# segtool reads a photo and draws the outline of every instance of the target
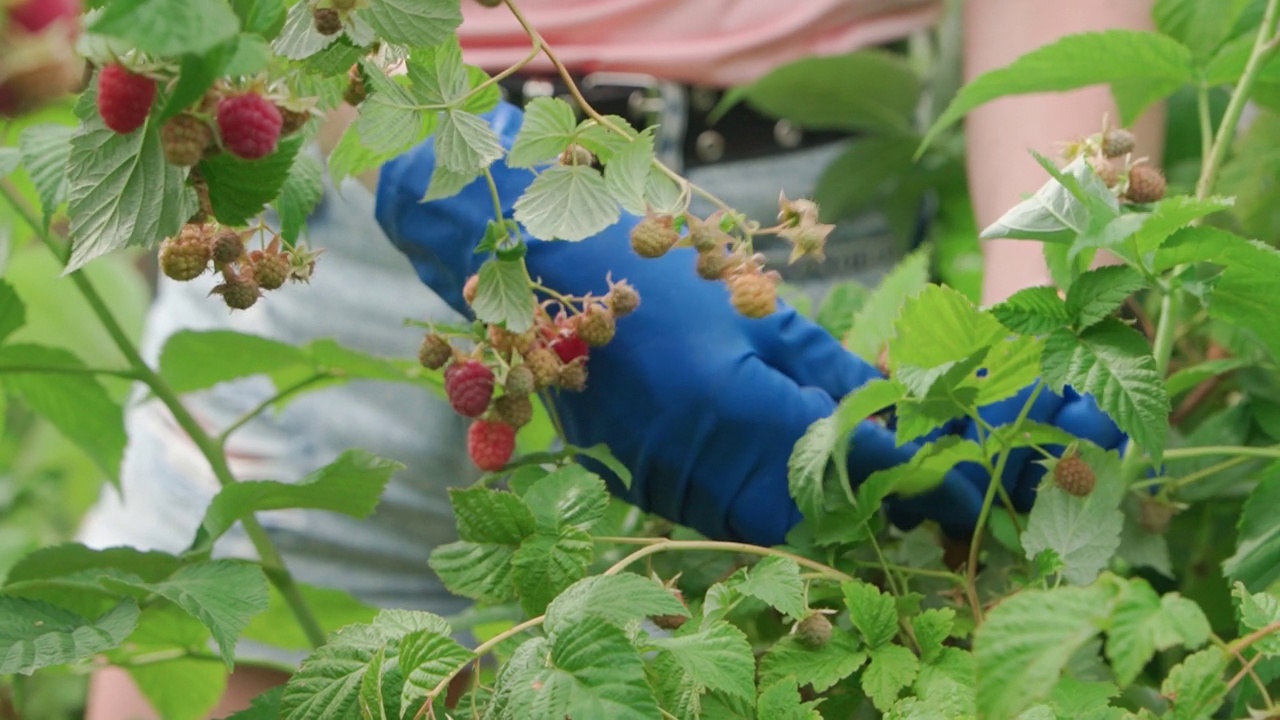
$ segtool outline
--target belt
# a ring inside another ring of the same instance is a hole
[[[766,157],[823,145],[852,137],[848,132],[806,130],[789,120],[770,117],[756,111],[745,101],[739,101],[712,123],[710,116],[724,94],[715,88],[668,83],[650,75],[600,72],[574,77],[574,81],[588,104],[602,114],[621,116],[640,128],[660,122],[670,123],[667,93],[674,88],[684,97],[682,152],[684,169],[701,166]],[[521,107],[538,97],[561,97],[576,107],[563,81],[557,76],[514,75],[499,82],[506,100]]]

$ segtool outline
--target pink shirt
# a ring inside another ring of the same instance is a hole
[[[939,10],[936,0],[522,0],[518,5],[566,65],[578,72],[608,71],[644,73],[692,84],[726,86],[749,82],[778,65],[809,55],[839,54],[903,38],[935,21]],[[464,21],[459,32],[468,62],[494,72],[516,63],[531,50],[529,40],[506,7],[487,9],[474,2],[463,2]],[[551,69],[543,56],[529,66],[542,72]]]

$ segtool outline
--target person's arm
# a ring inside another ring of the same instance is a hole
[[[1115,122],[1118,115],[1108,87],[1098,86],[1068,93],[1025,95],[999,99],[970,112],[966,126],[969,181],[978,225],[985,228],[1022,199],[1042,186],[1049,178],[1027,150],[1033,149],[1051,158],[1059,154],[1059,143],[1102,130],[1104,114]],[[1018,0],[967,0],[965,10],[965,76],[967,82],[987,71],[1007,65],[1018,57],[1068,34],[1117,28],[1151,29],[1151,0],[1076,0],[1070,3]],[[995,303],[1023,288],[1050,282],[1040,242],[996,240],[984,241],[985,271],[983,303]],[[1139,141],[1136,156],[1147,156],[1158,164],[1164,136],[1164,107],[1158,106],[1144,115],[1133,127]]]

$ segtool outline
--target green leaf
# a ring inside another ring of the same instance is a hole
[[[0,178],[6,177],[18,169],[24,162],[20,149],[16,147],[0,147]]]
[[[895,179],[899,179],[913,168],[913,154],[921,139],[916,135],[892,136],[869,135],[852,139],[842,154],[827,164],[813,191],[813,198],[820,208],[822,217],[828,221],[853,217],[882,199]]]
[[[1250,594],[1241,582],[1233,584],[1232,593],[1239,603],[1240,626],[1249,631],[1260,631],[1275,623],[1280,622],[1280,598],[1273,594],[1266,592]],[[1260,639],[1252,645],[1260,652],[1269,655],[1280,655],[1280,637],[1273,633]],[[1205,629],[1202,633],[1201,645],[1208,636],[1207,623],[1202,616],[1201,621]],[[1191,605],[1198,610],[1199,606]]]
[[[472,542],[487,542],[517,545],[535,531],[535,519],[526,502],[512,492],[490,490],[481,486],[469,489],[450,489],[449,494],[457,520],[460,539]]]
[[[521,333],[533,326],[535,299],[529,284],[528,272],[522,259],[508,260],[492,258],[480,266],[476,297],[472,306],[477,318],[483,322],[501,324],[514,333]]]
[[[867,362],[879,363],[882,352],[894,336],[895,318],[906,301],[924,290],[929,280],[930,255],[926,250],[918,250],[899,261],[865,301],[852,320],[852,326],[843,336],[845,346]]]
[[[1108,319],[1090,327],[1077,336],[1064,331],[1056,331],[1046,339],[1042,363],[1044,378],[1056,392],[1061,393],[1065,385],[1070,385],[1079,392],[1092,395],[1106,414],[1141,447],[1159,461],[1165,445],[1170,406],[1163,382],[1145,338],[1134,329],[1115,319]]]
[[[654,615],[678,615],[688,618],[689,612],[682,602],[659,583],[635,574],[625,573],[616,575],[599,575],[587,577],[575,583],[559,595],[547,608],[544,626],[549,633],[557,633],[589,618],[599,618],[620,628],[635,620]]]
[[[428,564],[451,592],[465,597],[492,602],[504,602],[514,597],[511,561],[517,548],[513,545],[459,541],[439,546],[432,550]]]
[[[365,676],[371,669],[377,671],[381,669],[381,662],[374,668],[375,659],[385,658],[385,649],[391,640],[386,632],[369,625],[356,625],[340,630],[329,638],[329,642],[311,654],[287,683],[281,697],[279,713],[280,720],[339,720],[361,716],[358,710],[360,693]]]
[[[1212,197],[1201,200],[1190,196],[1180,195],[1163,199],[1157,203],[1139,228],[1128,241],[1140,256],[1155,251],[1174,234],[1195,221],[1233,207],[1235,201],[1231,198]]]
[[[867,661],[867,653],[861,649],[855,635],[837,630],[829,643],[819,648],[810,648],[801,644],[794,636],[786,636],[773,645],[760,660],[759,687],[766,687],[791,676],[802,684],[811,685],[816,692],[824,692],[854,673]]]
[[[167,720],[202,720],[217,706],[227,686],[228,671],[220,664],[201,659],[177,659],[163,662],[134,665],[126,668],[130,677],[154,710]]]
[[[901,690],[910,685],[915,678],[919,667],[919,662],[914,654],[905,647],[890,644],[870,650],[870,661],[861,676],[861,686],[878,710],[887,711],[896,701]]]
[[[626,211],[638,215],[643,215],[646,211],[645,192],[649,177],[654,170],[653,163],[655,158],[653,132],[647,131],[639,134],[616,152],[610,159],[604,170],[605,183],[612,195]]]
[[[604,481],[578,464],[564,466],[538,480],[523,495],[523,499],[531,509],[539,529],[553,533],[565,527],[572,527],[586,532],[604,516],[609,504],[609,496]]]
[[[1115,683],[1102,681],[1082,681],[1069,676],[1064,676],[1055,687],[1051,697],[1051,702],[1057,717],[1086,718],[1101,720],[1117,717],[1119,709],[1109,707],[1109,700],[1120,692]]]
[[[1191,52],[1179,42],[1155,33],[1119,29],[1100,32],[1072,34],[1023,55],[1007,66],[985,73],[963,87],[926,134],[922,148],[931,143],[939,133],[975,108],[1002,96],[1044,92],[1060,92],[1100,84],[1109,84],[1120,110],[1119,124],[1128,125],[1149,105],[1194,79]]]
[[[277,720],[280,716],[280,708],[281,700],[284,690],[284,686],[277,686],[253,698],[250,708],[236,713],[226,718],[226,720]]]
[[[0,596],[0,674],[7,675],[17,673],[28,675],[41,668],[80,662],[98,653],[118,646],[134,631],[139,615],[139,608],[131,598],[123,600],[111,610],[96,620],[90,620],[64,609],[38,600]]]
[[[242,634],[242,639],[254,641],[286,650],[311,650],[311,644],[297,622],[292,610],[277,588],[271,585],[268,609],[253,617]],[[345,591],[297,583],[298,590],[306,603],[312,610],[322,628],[330,633],[348,625],[372,622],[379,610],[362,603]]]
[[[734,586],[737,591],[760,600],[791,618],[799,619],[808,614],[805,598],[804,584],[801,579],[799,565],[791,559],[774,556],[767,556],[746,570],[746,578]]]
[[[293,60],[302,60],[320,52],[340,39],[342,34],[322,35],[315,30],[311,3],[295,3],[289,9],[282,30],[272,45],[274,51],[283,57]]]
[[[654,637],[650,642],[672,656],[681,669],[699,684],[709,689],[748,699],[755,696],[754,668],[755,664],[751,644],[741,630],[726,622],[713,622],[702,627],[695,633],[671,637]]]
[[[236,560],[218,559],[182,567],[165,580],[155,582],[129,581],[114,579],[107,582],[156,594],[174,603],[208,627],[219,646],[228,669],[233,666],[236,641],[253,616],[265,610],[268,604],[267,580],[260,566]]]
[[[1223,562],[1223,573],[1232,580],[1242,582],[1249,591],[1258,592],[1270,587],[1280,576],[1280,517],[1274,510],[1280,506],[1280,472],[1275,466],[1265,474],[1251,492],[1243,507],[1238,524],[1238,538],[1235,553]]]
[[[474,654],[451,638],[440,633],[427,630],[417,630],[400,639],[398,661],[399,669],[405,678],[400,703],[402,718],[411,707],[418,707],[431,691],[446,678],[454,674],[475,658]]]
[[[1064,564],[1061,574],[1067,581],[1077,585],[1089,585],[1107,567],[1119,546],[1124,517],[1119,506],[1125,490],[1117,456],[1089,447],[1081,449],[1081,456],[1093,469],[1097,477],[1095,489],[1086,497],[1076,497],[1059,488],[1048,477],[1041,484],[1022,539],[1026,557],[1033,560],[1043,550],[1053,550]]]
[[[610,192],[600,171],[588,166],[565,166],[557,165],[548,169],[538,175],[514,205],[515,219],[524,225],[533,236],[545,240],[557,239],[571,241],[579,241],[595,235],[618,220],[619,209]]]
[[[87,374],[66,374],[54,372],[31,372],[30,368],[60,368],[77,369],[85,367],[78,357],[65,350],[29,344],[10,344],[0,347],[0,376],[9,395],[19,398],[32,410],[46,419],[60,432],[84,451],[114,483],[117,479],[126,441],[122,408],[109,395],[96,378]],[[6,366],[28,368],[21,372],[6,370]]]
[[[159,360],[159,373],[176,392],[183,393],[204,389],[234,379],[277,371],[289,367],[304,364],[308,361],[303,350],[293,345],[264,337],[226,330],[211,330],[207,331],[181,330],[170,337],[163,347]]]
[[[983,375],[971,374],[956,391],[957,396],[961,395],[964,388],[976,386],[978,391],[974,403],[979,408],[1012,397],[1035,382],[1039,374],[1039,368],[1043,352],[1043,340],[1034,337],[1023,336],[996,343],[987,353],[982,362]]]
[[[576,133],[577,122],[573,107],[563,100],[549,97],[540,97],[532,100],[526,105],[521,126],[514,140],[506,161],[507,165],[514,168],[529,168],[555,160],[573,139]]]
[[[534,676],[533,681],[516,690],[512,701],[519,706],[525,706],[529,717],[568,717],[648,720],[659,715],[657,702],[645,676],[643,661],[622,630],[597,617],[587,617],[572,626],[563,628],[552,637],[549,665]]]
[[[882,592],[870,584],[860,581],[854,581],[841,584],[845,602],[850,612],[850,618],[868,646],[874,649],[887,644],[897,635],[898,625],[898,617],[893,597]]]
[[[383,691],[384,685],[388,679],[386,674],[387,668],[386,645],[377,649],[370,661],[368,668],[361,678],[357,698],[357,702],[362,718],[367,718],[371,720],[389,720],[397,716],[394,711],[389,715],[387,711],[387,703],[388,699]]]
[[[978,682],[977,691],[979,714],[984,717],[1013,717],[1022,710],[1048,697],[1071,656],[1098,633],[1101,623],[1108,616],[1116,598],[1116,590],[1113,584],[1096,583],[1087,587],[1062,587],[1051,591],[1027,590],[1006,598],[993,608],[975,634],[974,651],[977,661]]]
[[[1203,60],[1208,57],[1229,38],[1240,17],[1252,0],[1225,0],[1217,3],[1207,4],[1193,0],[1157,0],[1152,10],[1157,29],[1162,33],[1178,40],[1191,49],[1197,59]]]
[[[982,239],[996,239],[1005,238],[1035,240],[1052,243],[1071,243],[1095,227],[1101,227],[1119,214],[1118,200],[1096,175],[1085,159],[1077,158],[1058,171],[1060,177],[1051,178],[1033,195],[1012,208],[980,233]],[[1063,185],[1062,179],[1077,187]]]
[[[632,476],[629,469],[619,460],[613,454],[606,444],[598,443],[590,447],[575,447],[576,452],[601,464],[614,474],[626,489],[630,489],[632,482]]]
[[[71,148],[71,139],[75,132],[73,127],[51,124],[32,126],[23,131],[19,138],[23,166],[28,172],[40,198],[44,218],[49,219],[66,199],[67,189],[68,164]]]
[[[449,110],[439,114],[440,120],[436,135],[437,162],[450,171],[463,175],[480,171],[503,156],[503,150],[496,133],[489,123],[479,116],[460,110]]]
[[[1192,389],[1209,378],[1230,373],[1238,369],[1251,366],[1253,363],[1249,358],[1229,357],[1206,361],[1184,368],[1169,376],[1166,382],[1166,390],[1169,396],[1173,398]]]
[[[361,103],[359,117],[353,124],[361,144],[385,160],[402,153],[415,146],[427,137],[437,125],[439,113],[424,112],[418,109],[419,101],[405,84],[404,78],[395,79],[385,76],[381,69],[363,59],[361,65],[369,93],[367,99]]]
[[[332,511],[359,518],[367,517],[376,507],[383,491],[392,476],[404,467],[403,463],[379,457],[363,450],[349,450],[327,465],[294,482],[260,481],[242,481],[222,488],[209,504],[192,547],[193,552],[206,550],[239,520],[257,511],[303,508]]]
[[[130,41],[139,50],[159,56],[172,56],[188,53],[202,53],[235,35],[240,29],[239,19],[227,4],[221,0],[122,0],[108,4],[88,28],[93,32]]]
[[[391,154],[383,155],[368,148],[363,144],[357,127],[353,123],[345,131],[331,152],[328,158],[327,167],[332,182],[339,186],[347,177],[356,176],[379,167],[384,162],[395,155]]]
[[[1157,651],[1162,651],[1178,645],[1184,645],[1189,649],[1196,649],[1207,641],[1211,634],[1208,619],[1196,603],[1175,593],[1160,597],[1144,579],[1136,578],[1128,581],[1115,607],[1108,633],[1106,652],[1115,672],[1117,682],[1123,687],[1131,684]]]
[[[954,289],[931,284],[922,292],[906,302],[895,322],[897,334],[889,343],[890,365],[899,380],[909,387],[915,395],[924,396],[937,378],[957,364],[988,348],[1009,333],[991,314],[976,309],[969,299]]]
[[[26,308],[11,284],[0,277],[0,343],[12,333],[24,325],[26,321]]]
[[[229,225],[243,225],[263,211],[264,207],[280,195],[302,143],[300,135],[282,140],[274,153],[258,160],[243,160],[229,153],[221,153],[201,161],[200,170],[209,186],[210,202],[219,221]]]
[[[273,38],[283,27],[286,15],[286,8],[284,3],[279,0],[231,0],[231,6],[240,20],[243,31],[247,33],[255,33],[268,40]]]
[[[1096,324],[1111,316],[1124,302],[1133,293],[1146,288],[1146,280],[1138,271],[1126,266],[1111,265],[1098,268],[1085,272],[1075,279],[1067,293],[1066,304],[1078,328],[1083,329]]]
[[[498,602],[508,599],[514,590],[512,560],[522,542],[536,531],[536,521],[527,504],[515,493],[494,491],[483,487],[463,490],[451,489],[450,495],[457,521],[461,541],[437,547],[431,554],[430,565],[450,590],[463,596]]]
[[[479,177],[482,172],[458,173],[453,171],[442,165],[438,164],[433,167],[431,177],[425,194],[422,200],[424,202],[451,197],[459,193]]]
[[[1161,686],[1161,694],[1172,699],[1172,712],[1166,716],[1172,720],[1197,720],[1213,716],[1221,705],[1228,691],[1223,675],[1227,668],[1228,658],[1222,650],[1216,647],[1210,647],[1189,656],[1180,664],[1172,669]]]
[[[175,233],[196,210],[195,194],[184,186],[184,170],[168,164],[164,157],[158,130],[151,124],[126,136],[107,128],[96,115],[88,118],[72,138],[67,165],[67,190],[72,250],[65,272],[75,271],[97,257],[128,246],[147,246]],[[80,106],[85,108],[92,99],[92,93],[84,93]],[[123,7],[123,3],[111,5],[113,9]]]
[[[1072,315],[1063,299],[1059,296],[1057,288],[1052,286],[1037,286],[1023,289],[991,308],[991,313],[1006,327],[1018,333],[1033,335],[1049,333],[1065,327],[1070,324]]]
[[[759,696],[756,707],[756,716],[773,720],[822,720],[822,715],[816,710],[817,702],[803,702],[799,690],[799,681],[793,677],[786,677],[763,688]]]
[[[932,608],[912,617],[911,619],[916,638],[916,642],[920,649],[920,659],[926,664],[931,663],[939,657],[943,650],[943,644],[951,632],[955,618],[955,611],[951,608]]]
[[[524,611],[531,617],[542,614],[550,602],[573,583],[583,578],[594,557],[594,546],[590,535],[575,527],[565,526],[556,533],[539,532],[525,539],[512,557],[512,576]]]
[[[323,175],[324,169],[322,164],[312,153],[299,154],[289,170],[274,206],[279,217],[281,235],[287,245],[294,245],[307,220],[324,195]]]
[[[6,585],[28,581],[68,576],[88,570],[113,569],[149,580],[160,580],[172,574],[181,564],[179,558],[173,555],[157,551],[142,551],[123,546],[104,549],[92,549],[80,543],[69,542],[44,547],[32,552],[16,562],[9,570]]]
[[[360,15],[373,29],[383,41],[413,47],[435,45],[451,38],[463,19],[457,3],[445,2],[425,3],[415,0],[371,0],[368,6],[360,11]]]
[[[770,115],[791,120],[811,129],[879,130],[909,132],[922,87],[920,78],[902,57],[882,50],[865,50],[844,55],[807,58],[782,65],[744,88],[742,94],[750,104]],[[840,78],[842,82],[834,83],[829,78]]]

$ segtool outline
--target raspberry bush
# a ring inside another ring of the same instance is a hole
[[[1180,718],[1277,716],[1280,669],[1280,343],[1275,165],[1280,1],[1158,0],[1155,31],[1071,35],[927,104],[940,110],[925,133],[913,125],[923,94],[947,86],[917,66],[877,52],[801,60],[741,89],[739,98],[765,113],[815,125],[812,78],[829,78],[831,97],[860,79],[884,94],[841,115],[858,136],[809,199],[780,197],[775,225],[756,223],[655,161],[653,132],[554,98],[534,100],[507,163],[538,171],[510,221],[494,217],[483,244],[490,256],[463,289],[474,322],[424,327],[421,347],[378,358],[324,339],[300,345],[231,332],[179,331],[153,365],[143,360],[122,317],[126,297],[98,270],[127,254],[153,256],[167,284],[214,276],[210,301],[249,314],[325,271],[323,251],[300,240],[327,173],[336,180],[367,172],[438,131],[462,145],[432,176],[427,198],[450,197],[504,154],[478,116],[498,101],[494,79],[460,62],[458,0],[105,0],[85,14],[70,0],[27,0],[6,5],[0,73],[0,114],[20,115],[81,87],[70,122],[31,121],[0,154],[1,189],[16,227],[62,264],[25,283],[9,265],[0,287],[0,385],[9,404],[2,464],[44,426],[79,448],[96,479],[116,479],[125,445],[122,404],[131,381],[164,403],[222,485],[185,554],[92,549],[43,534],[22,557],[7,558],[0,594],[0,717],[50,717],[28,688],[108,664],[126,668],[163,718],[202,718],[217,702],[240,640],[273,642],[309,655],[286,685],[261,695],[237,720],[355,718]],[[630,480],[607,448],[554,444],[556,418],[538,398],[590,386],[594,349],[610,344],[645,301],[625,279],[609,277],[605,296],[569,296],[528,276],[525,237],[584,241],[628,211],[642,216],[631,250],[645,258],[692,246],[699,276],[724,285],[735,307],[750,319],[772,314],[786,288],[754,244],[765,235],[789,243],[792,262],[820,262],[835,220],[874,205],[901,231],[929,188],[940,197],[928,248],[910,255],[875,289],[841,286],[813,316],[887,376],[849,395],[795,445],[787,479],[805,519],[780,548],[712,541],[623,507],[578,460],[589,456]],[[369,515],[398,465],[356,447],[309,476],[244,483],[229,470],[225,443],[252,418],[313,388],[357,378],[430,387],[467,419],[466,448],[480,479],[451,491],[460,538],[431,552],[430,569],[477,608],[452,618],[396,608],[380,610],[295,580],[254,513],[290,507]],[[1003,95],[1109,84],[1121,113],[1042,162],[1046,184],[987,229],[971,227],[952,127],[970,110]],[[840,463],[848,429],[873,416],[914,438],[1040,380],[1043,389],[1088,391],[1132,440],[1123,452],[1107,452],[1029,420],[926,444],[914,460],[848,489]],[[999,475],[1014,450],[1030,450],[1047,469],[1033,511],[1018,514],[996,483],[987,490],[976,535],[959,542],[928,526],[901,533],[879,511],[886,496],[924,492],[962,461]],[[979,308],[965,261],[979,237],[1041,241],[1055,282]],[[182,397],[237,378],[267,374],[278,394],[225,427],[210,428],[187,411]],[[48,287],[59,303],[74,295],[104,346],[76,354],[50,340]],[[1141,156],[1128,124],[1164,97],[1176,112],[1162,166]],[[359,115],[324,162],[305,150],[321,118],[345,100]],[[260,555],[255,563],[213,558],[213,543],[239,521]],[[872,189],[855,173],[871,165],[886,181]],[[518,0],[484,2],[494,12],[519,12]],[[694,195],[716,206],[707,216],[690,211]],[[527,26],[539,52],[557,62],[555,51]]]

